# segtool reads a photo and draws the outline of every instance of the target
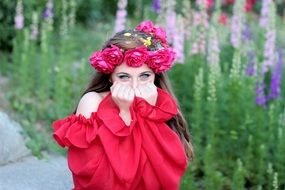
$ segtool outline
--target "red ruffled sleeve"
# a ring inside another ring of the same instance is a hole
[[[77,115],[73,114],[66,117],[62,119],[57,120],[53,122],[54,133],[53,136],[57,143],[62,147],[66,147],[74,146],[80,148],[88,148],[89,145],[96,137],[98,129],[98,126],[96,118],[97,113],[93,111],[90,117],[91,118],[86,118],[82,115],[81,114]]]

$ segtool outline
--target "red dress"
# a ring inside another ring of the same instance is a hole
[[[100,103],[97,112],[92,112],[90,118],[86,118],[82,115],[77,115],[73,114],[53,122],[54,132],[53,137],[61,147],[68,147],[68,164],[73,176],[74,186],[74,190],[177,190],[188,163],[182,144],[178,136],[165,122],[178,113],[177,105],[171,95],[161,88],[157,88],[158,94],[156,105],[152,105],[142,98],[135,97],[130,109],[133,120],[129,126],[126,125],[119,115],[119,109],[113,101],[111,95],[111,91]]]

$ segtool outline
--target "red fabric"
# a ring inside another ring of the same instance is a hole
[[[126,126],[124,122],[119,115],[119,109],[113,101],[110,93],[101,101],[97,111],[92,113],[90,118],[86,118],[82,115],[70,115],[65,118],[54,121],[53,125],[54,129],[54,138],[61,147],[68,147],[68,164],[73,176],[74,186],[74,190],[150,190],[174,190],[179,189],[180,181],[187,167],[187,159],[181,142],[177,134],[164,123],[178,113],[177,105],[173,98],[163,89],[157,88],[158,94],[156,105],[152,105],[142,98],[136,96],[130,108],[132,119],[130,126]]]

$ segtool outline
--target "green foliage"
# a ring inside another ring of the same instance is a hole
[[[232,185],[232,190],[240,190],[245,189],[244,186],[245,186],[244,173],[245,173],[242,163],[240,159],[238,159],[237,161],[237,165],[236,169],[237,168],[234,173]]]

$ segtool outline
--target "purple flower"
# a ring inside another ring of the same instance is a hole
[[[240,47],[241,36],[244,19],[244,10],[243,6],[244,1],[236,1],[234,6],[233,15],[231,21],[231,36],[230,40],[233,47],[238,48]]]
[[[242,37],[243,41],[248,41],[252,40],[252,33],[249,25],[247,24],[246,24],[242,33]]]
[[[43,17],[46,19],[52,18],[53,16],[53,4],[52,0],[49,0],[47,3],[46,8],[43,13]]]
[[[262,6],[261,11],[259,23],[261,27],[266,27],[268,25],[269,19],[269,14],[270,10],[269,9],[270,5],[272,2],[272,0],[263,0],[262,2]]]
[[[124,9],[120,10],[121,9],[117,10],[116,17],[115,32],[117,32],[121,31],[125,29],[125,25],[127,13],[128,12]]]
[[[184,63],[184,32],[185,34],[184,29],[183,18],[179,17],[178,16],[177,21],[178,26],[176,28],[176,35],[175,33],[174,38],[173,47],[176,53],[176,59],[178,63]]]
[[[259,81],[256,85],[256,88],[255,93],[256,91],[256,96],[255,98],[256,104],[261,106],[266,107],[266,102],[265,89],[265,85],[263,81],[263,77],[260,83]]]
[[[23,15],[16,15],[15,20],[15,28],[18,29],[22,29],[24,26],[24,19]]]
[[[267,3],[267,4],[269,11],[268,15],[267,16],[268,20],[265,26],[265,30],[266,30],[265,36],[266,40],[264,46],[264,59],[262,67],[262,72],[265,73],[267,72],[269,68],[273,66],[275,62],[275,52],[276,32],[276,8],[274,2],[271,1],[273,0],[264,0],[263,3]]]
[[[262,72],[265,73],[268,71],[269,67],[272,67],[274,64],[274,60],[275,56],[274,51],[275,53],[275,45],[276,33],[274,29],[272,30],[268,30],[266,33],[266,41],[264,47],[264,60],[263,65]]]
[[[283,55],[281,47],[278,51],[278,60],[272,73],[270,86],[270,90],[269,99],[275,99],[279,97],[280,93],[280,88],[282,77],[283,58]]]
[[[52,11],[49,9],[45,9],[44,14],[43,12],[43,16],[45,19],[48,18],[52,17],[53,15]]]
[[[246,75],[251,76],[253,76],[255,74],[255,70],[256,56],[254,51],[250,51],[247,53],[248,57],[248,64],[246,68]]]
[[[161,8],[161,1],[159,0],[153,0],[152,3],[152,9],[157,13],[159,13]]]
[[[167,20],[166,27],[166,31],[169,43],[173,43],[176,32],[176,12],[173,10],[169,10],[168,12],[167,10],[166,19]]]
[[[14,19],[15,24],[15,28],[18,29],[22,29],[24,26],[24,22],[23,9],[23,5],[21,0],[18,0],[16,8],[16,15]]]
[[[125,29],[125,25],[127,13],[126,9],[127,5],[127,0],[119,0],[118,3],[118,9],[116,14],[115,31],[116,32],[117,32],[121,31]]]
[[[205,54],[206,50],[206,32],[205,32],[209,26],[208,17],[206,10],[207,9],[200,9],[198,13],[194,13],[194,21],[193,23],[195,27],[195,24],[197,29],[198,27],[197,36],[195,36],[195,39],[193,43],[191,53],[194,54],[200,53]],[[196,3],[201,3],[197,1]],[[202,4],[202,1],[201,2]]]
[[[220,51],[218,38],[217,37],[217,33],[214,27],[212,25],[209,30],[209,33],[207,49],[207,58],[208,64],[219,64],[219,55]]]

